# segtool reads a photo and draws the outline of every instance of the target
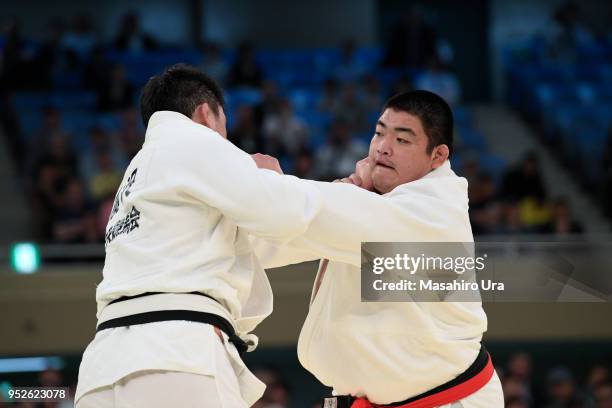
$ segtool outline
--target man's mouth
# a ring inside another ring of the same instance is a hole
[[[384,168],[393,169],[393,167],[389,164],[380,161],[376,161],[376,166],[379,166]]]

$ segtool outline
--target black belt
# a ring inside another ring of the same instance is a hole
[[[403,406],[450,389],[471,379],[483,371],[489,362],[490,357],[483,344],[481,347],[480,352],[475,360],[465,371],[455,378],[443,384],[423,393],[405,400],[381,405],[390,408]],[[349,395],[343,395],[325,398],[323,398],[322,408],[332,407],[337,408],[350,408],[356,398]]]
[[[164,310],[160,311],[154,311],[135,314],[109,320],[97,325],[96,332],[111,328],[124,327],[155,322],[183,320],[209,324],[216,327],[225,333],[241,355],[248,350],[248,346],[236,333],[233,327],[227,320],[220,316],[215,314],[189,310]],[[110,302],[109,305],[111,304],[151,295],[161,294],[166,292],[148,292],[138,295],[121,297]],[[188,294],[195,294],[207,297],[214,300],[211,296],[198,292],[191,292]]]

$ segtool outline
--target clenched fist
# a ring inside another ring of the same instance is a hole
[[[358,186],[369,191],[374,191],[374,187],[372,182],[370,166],[367,158],[365,158],[356,163],[355,172],[349,176],[345,178],[334,180],[334,182],[339,182],[351,184]]]
[[[371,170],[369,161],[368,157],[356,162],[355,173],[354,173],[361,181],[360,187],[370,191],[374,191],[374,188],[371,174]]]

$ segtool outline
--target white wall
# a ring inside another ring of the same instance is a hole
[[[308,1],[260,0],[256,1],[242,0],[209,0],[204,2],[203,31],[204,37],[218,41],[226,45],[236,45],[243,39],[256,38],[256,45],[260,47],[304,47],[335,46],[348,38],[355,38],[360,45],[372,45],[377,39],[377,8],[375,0],[314,0]]]

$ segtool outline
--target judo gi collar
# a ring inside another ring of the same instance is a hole
[[[150,117],[145,138],[145,142],[149,136],[149,130],[150,130],[164,123],[175,121],[184,121],[194,123],[191,119],[184,115],[178,112],[172,111],[157,111]]]
[[[398,185],[394,189],[382,195],[387,196],[393,194],[397,190],[408,184],[418,182],[421,180],[428,179],[444,177],[456,176],[451,168],[450,161],[447,159],[442,165],[432,171],[431,171],[421,178],[410,182]]]
[[[155,128],[161,125],[169,123],[174,123],[175,125],[182,124],[186,124],[201,128],[219,135],[219,137],[223,137],[214,130],[208,127],[198,123],[181,113],[173,111],[158,111],[153,114],[149,120],[148,126],[145,133],[145,143],[159,137],[158,132],[152,132]]]

